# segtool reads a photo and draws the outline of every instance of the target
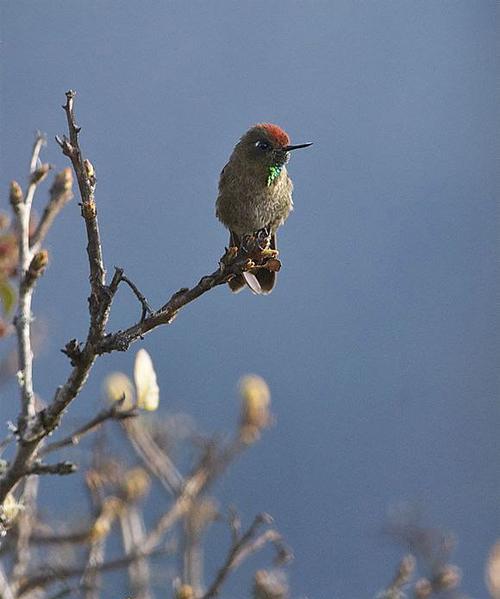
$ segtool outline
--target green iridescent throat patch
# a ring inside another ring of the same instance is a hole
[[[276,179],[280,174],[283,167],[281,166],[270,166],[268,172],[267,182],[267,186],[270,186]]]

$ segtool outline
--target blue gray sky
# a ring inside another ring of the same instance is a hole
[[[238,416],[236,382],[243,373],[256,372],[267,378],[273,393],[274,428],[235,466],[218,489],[223,502],[236,504],[247,521],[262,509],[271,513],[297,556],[289,571],[295,595],[314,599],[370,597],[388,581],[401,552],[378,534],[391,505],[407,501],[419,504],[431,524],[454,530],[460,540],[454,559],[464,570],[464,591],[484,597],[483,568],[489,548],[498,537],[500,521],[498,330],[498,204],[499,180],[498,5],[495,1],[391,2],[386,1],[188,2],[5,1],[1,2],[1,187],[4,204],[9,179],[24,177],[34,130],[42,129],[50,138],[44,157],[59,168],[67,165],[52,138],[66,129],[61,105],[67,88],[77,89],[77,115],[82,127],[82,146],[98,172],[97,198],[106,264],[122,266],[157,307],[174,291],[213,270],[228,239],[214,212],[218,175],[238,137],[256,121],[278,122],[295,142],[314,141],[312,148],[295,153],[288,168],[295,183],[295,210],[279,237],[283,268],[273,295],[263,298],[219,288],[187,308],[169,329],[159,330],[142,342],[157,365],[164,413],[190,412],[204,432],[229,430]],[[38,288],[33,308],[51,333],[35,368],[37,391],[48,399],[69,370],[60,349],[71,337],[85,337],[87,273],[83,224],[75,201],[60,217],[50,236],[51,265]],[[98,406],[102,378],[112,369],[131,371],[134,352],[103,358],[74,408],[74,417],[87,415]],[[115,305],[111,327],[125,326],[137,316],[137,306],[124,292]],[[12,418],[15,386],[1,389],[1,414]],[[57,497],[78,503],[70,480],[58,481]]]

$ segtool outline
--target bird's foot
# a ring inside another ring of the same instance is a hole
[[[224,268],[232,262],[233,262],[237,255],[239,250],[239,248],[235,246],[225,247],[225,252],[223,256],[219,259],[219,264],[221,268]]]
[[[271,240],[271,235],[268,228],[263,228],[254,233],[243,236],[241,242],[241,250],[250,255],[254,254],[258,255],[269,248]]]
[[[227,248],[226,249],[225,257],[228,257],[230,259],[234,258],[238,254],[239,248],[236,246],[229,246],[231,247]]]
[[[263,268],[264,268],[272,272],[277,272],[280,270],[282,265],[280,260],[276,258],[270,258],[264,263]]]
[[[254,253],[256,249],[256,237],[252,234],[242,236],[240,247],[240,250],[246,254],[250,255]]]
[[[255,237],[255,242],[258,248],[263,251],[268,249],[270,245],[271,238],[271,234],[268,228],[265,227],[256,232]]]
[[[263,249],[260,251],[260,255],[263,259],[276,258],[279,256],[279,251],[274,249],[266,248],[267,249]]]

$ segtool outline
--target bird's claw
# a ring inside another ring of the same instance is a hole
[[[269,229],[265,227],[259,230],[253,234],[246,235],[242,238],[241,245],[241,249],[248,254],[258,254],[269,249],[270,244],[271,240],[271,235]]]
[[[272,272],[278,272],[281,268],[281,262],[279,259],[275,258],[270,258],[265,262],[264,267],[268,270]]]
[[[279,251],[274,249],[268,248],[260,250],[260,256],[264,259],[277,258],[279,254]]]
[[[255,237],[255,242],[259,249],[263,251],[268,249],[270,245],[271,237],[270,230],[266,227],[265,227],[256,232]]]

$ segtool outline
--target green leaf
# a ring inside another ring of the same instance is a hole
[[[11,312],[15,304],[16,300],[16,294],[13,286],[6,280],[0,280],[0,299],[2,303],[3,307],[4,314],[7,315]]]

